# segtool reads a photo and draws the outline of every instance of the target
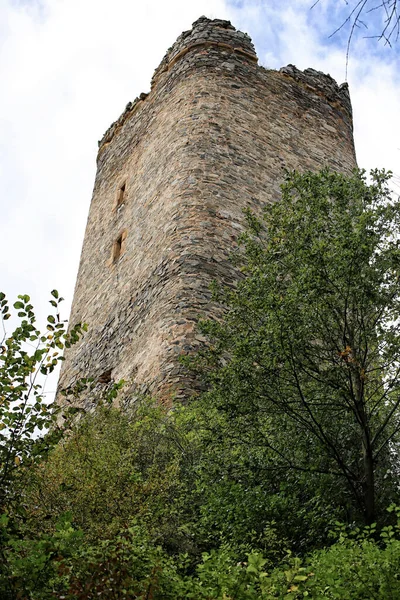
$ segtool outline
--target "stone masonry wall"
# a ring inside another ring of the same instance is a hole
[[[209,284],[214,278],[232,284],[237,277],[228,260],[243,225],[243,208],[249,207],[257,211],[268,202],[279,200],[282,169],[316,170],[326,166],[346,172],[356,166],[352,132],[352,114],[347,85],[338,86],[331,77],[311,69],[302,72],[290,65],[277,71],[260,68],[250,37],[234,29],[229,22],[201,17],[189,32],[184,32],[168,52],[155,72],[150,92],[129,103],[118,121],[111,126],[99,144],[98,166],[71,314],[71,323],[87,322],[90,330],[82,342],[67,352],[60,379],[60,387],[68,387],[79,377],[92,376],[100,381],[125,379],[137,389],[149,388],[164,401],[185,397],[195,386],[177,360],[180,354],[189,352],[203,341],[194,328],[199,316],[212,314],[217,310],[210,300]]]

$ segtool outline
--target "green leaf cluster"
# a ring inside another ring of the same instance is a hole
[[[59,305],[63,300],[54,289],[50,302],[55,312],[47,317],[47,332],[43,333],[38,329],[33,307],[29,295],[20,295],[13,305],[19,323],[11,334],[7,334],[5,323],[12,315],[11,309],[4,293],[0,293],[0,304],[3,335],[0,341],[0,509],[6,510],[13,494],[11,482],[19,469],[27,467],[34,462],[40,460],[56,441],[58,436],[56,427],[57,407],[52,403],[47,401],[43,387],[46,378],[63,359],[62,353],[65,347],[77,341],[86,329],[85,325],[78,324],[66,331],[66,322],[60,319]],[[54,426],[50,435],[44,435],[50,426]]]

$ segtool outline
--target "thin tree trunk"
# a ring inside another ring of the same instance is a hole
[[[364,493],[365,515],[366,523],[369,525],[373,523],[375,519],[375,491],[374,470],[373,455],[370,440],[368,424],[366,425],[366,429],[363,433],[363,455],[364,477]]]
[[[355,396],[356,410],[359,424],[361,431],[362,455],[362,486],[364,510],[364,516],[366,524],[369,525],[375,521],[375,481],[374,464],[368,415],[366,410],[364,392],[364,382],[359,371],[360,365],[354,365],[353,381]]]

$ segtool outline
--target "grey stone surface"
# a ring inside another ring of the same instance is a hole
[[[277,71],[260,68],[250,37],[235,30],[229,22],[202,17],[193,24],[193,29],[182,34],[168,51],[153,76],[151,91],[128,103],[122,115],[108,130],[99,144],[98,166],[79,269],[71,315],[71,324],[81,321],[89,323],[89,331],[82,342],[67,352],[60,378],[60,387],[67,387],[81,376],[92,376],[98,380],[111,369],[112,380],[127,380],[126,394],[131,398],[140,390],[150,389],[164,402],[185,398],[197,388],[197,384],[178,362],[179,355],[190,352],[205,341],[194,329],[200,315],[220,315],[222,310],[211,301],[209,287],[214,278],[233,286],[238,276],[228,259],[243,228],[243,209],[249,207],[258,213],[265,204],[279,200],[283,169],[316,170],[326,166],[346,173],[356,166],[352,129],[352,111],[347,85],[338,86],[332,78],[313,69],[302,72],[291,64]],[[118,260],[113,260],[113,247],[125,235]],[[118,191],[125,183],[124,202],[117,206]]]

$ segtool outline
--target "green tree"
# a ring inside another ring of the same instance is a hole
[[[398,334],[400,311],[399,277],[400,273],[400,249],[398,235],[400,220],[400,201],[390,196],[387,173],[374,171],[370,186],[361,171],[349,177],[328,171],[317,173],[289,173],[282,187],[282,200],[266,207],[261,220],[248,212],[249,231],[243,237],[243,250],[237,260],[244,277],[235,289],[219,290],[216,295],[229,308],[223,322],[206,322],[201,326],[214,343],[206,357],[212,389],[201,401],[223,415],[231,436],[255,454],[264,448],[264,470],[273,467],[312,478],[315,492],[346,508],[351,520],[358,514],[367,523],[371,523],[391,496],[396,495],[400,392],[400,338]]]
[[[8,535],[4,551],[13,593],[10,597],[49,598],[67,597],[92,598],[102,593],[109,597],[150,597],[176,597],[173,592],[167,596],[164,587],[174,574],[170,556],[183,552],[194,553],[194,541],[190,529],[193,513],[188,490],[194,477],[190,470],[191,449],[165,407],[143,400],[128,412],[117,409],[101,398],[96,410],[86,414],[72,424],[63,440],[40,462],[24,472],[20,484],[27,507],[17,535]],[[169,571],[164,578],[162,573],[164,567]],[[0,597],[4,592],[0,581]]]
[[[41,461],[51,447],[55,445],[61,436],[61,429],[55,426],[59,409],[54,403],[46,401],[43,386],[46,376],[51,373],[62,359],[63,349],[75,343],[86,328],[78,324],[67,333],[66,323],[60,320],[59,305],[62,300],[55,289],[50,302],[55,311],[47,317],[47,332],[42,334],[37,327],[35,316],[29,296],[21,294],[13,306],[17,314],[18,324],[12,333],[8,335],[5,324],[11,316],[9,304],[4,293],[0,293],[0,311],[3,333],[0,343],[0,513],[4,513],[0,520],[0,574],[8,578],[4,547],[11,536],[16,535],[19,520],[25,517],[24,489],[19,486],[20,475],[33,464]],[[2,592],[13,594],[6,586]]]
[[[86,327],[78,324],[67,333],[66,322],[60,320],[59,305],[62,300],[55,289],[50,302],[54,309],[55,314],[50,314],[47,318],[47,331],[43,335],[37,327],[35,315],[28,295],[20,295],[13,306],[20,322],[11,334],[7,335],[5,323],[11,316],[9,304],[4,293],[0,293],[0,306],[3,334],[0,344],[0,508],[4,508],[7,499],[12,492],[10,484],[14,473],[20,466],[24,466],[36,458],[40,458],[53,441],[56,434],[44,436],[50,426],[55,424],[57,416],[57,407],[46,400],[43,388],[44,378],[51,373],[62,359],[63,350],[76,342]]]
[[[58,519],[65,513],[71,513],[74,524],[83,530],[87,538],[95,542],[103,538],[112,539],[115,534],[130,525],[135,519],[146,527],[153,537],[170,549],[184,548],[191,545],[179,528],[186,516],[184,508],[186,487],[182,471],[187,470],[190,452],[187,442],[180,433],[164,407],[144,401],[133,412],[127,413],[109,405],[97,406],[95,414],[88,413],[71,427],[67,438],[52,451],[43,463],[31,469],[25,478],[26,495],[29,506],[29,527],[33,536],[41,531],[53,531]]]

